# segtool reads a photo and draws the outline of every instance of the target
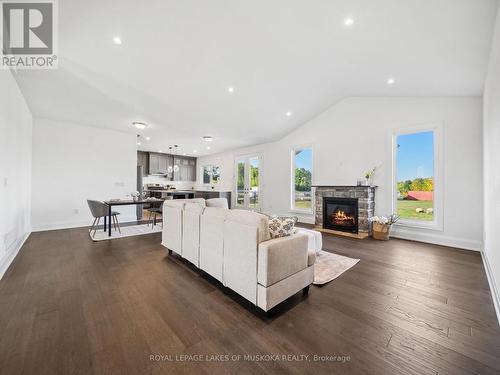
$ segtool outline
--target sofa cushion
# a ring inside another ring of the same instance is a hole
[[[212,218],[221,219],[225,220],[229,211],[229,210],[222,209],[220,208],[207,206],[203,212],[203,216],[207,218]]]
[[[185,204],[191,203],[195,203],[203,206],[203,207],[207,206],[204,198],[194,198],[192,199],[169,199],[164,201],[164,206],[177,207],[184,208]]]
[[[274,217],[269,220],[269,230],[271,238],[277,238],[289,236],[293,233],[295,222],[294,218],[286,217]]]
[[[228,211],[226,221],[232,221],[251,226],[257,227],[258,231],[258,243],[260,243],[269,239],[270,239],[269,228],[268,224],[269,220],[267,216],[254,212],[245,210],[237,209],[233,209]]]
[[[215,207],[220,208],[229,209],[228,202],[229,201],[225,198],[212,198],[206,200],[206,206],[209,207]]]
[[[163,204],[164,207],[172,207],[177,208],[183,210],[185,205],[185,200],[165,200]]]
[[[309,239],[308,244],[308,249],[310,250],[314,250],[318,255],[320,250],[322,250],[322,236],[321,232],[314,230],[303,228],[295,228],[294,232],[299,233],[303,233],[307,234]]]
[[[188,211],[199,215],[203,214],[204,210],[205,210],[205,206],[199,203],[195,202],[196,203],[185,204],[184,209],[186,211]]]
[[[202,207],[206,207],[206,200],[203,198],[194,198],[192,199],[186,199],[184,200],[186,204],[190,203],[194,203],[204,206]]]

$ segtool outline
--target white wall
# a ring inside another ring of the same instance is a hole
[[[105,200],[112,198],[124,198],[136,189],[136,168],[137,162],[136,135],[112,130],[51,121],[35,118],[33,128],[33,172],[32,195],[32,230],[44,230],[91,225],[92,220],[86,200],[90,199]],[[124,207],[115,208],[122,214],[119,218],[121,222],[135,220],[135,207]]]
[[[444,230],[438,231],[413,229],[409,230],[399,230],[399,236],[407,238],[478,250],[482,247],[482,100],[478,98],[348,98],[335,105],[279,141],[201,158],[197,165],[218,164],[222,169],[222,180],[219,187],[233,189],[233,165],[235,155],[256,152],[261,152],[263,156],[263,211],[267,213],[285,214],[289,212],[290,196],[290,147],[312,143],[314,151],[313,183],[320,185],[355,185],[357,178],[362,176],[364,171],[375,165],[382,165],[374,178],[374,183],[379,186],[376,195],[376,214],[387,214],[390,210],[389,176],[391,165],[390,156],[390,129],[399,129],[440,122],[444,129]],[[312,216],[302,217],[302,221],[313,221]],[[476,220],[464,220],[464,213]]]
[[[17,84],[10,70],[0,70],[0,195],[0,276],[1,278],[31,231],[30,226],[31,188],[32,118],[31,113]]]
[[[497,20],[490,58],[484,93],[484,128],[483,132],[484,146],[484,248],[483,255],[488,275],[498,317],[500,318],[500,239],[497,232],[500,227],[500,7],[497,14]]]

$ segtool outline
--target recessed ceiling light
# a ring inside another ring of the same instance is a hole
[[[212,148],[209,146],[207,146],[206,149],[209,150]]]
[[[393,78],[388,78],[387,83],[389,85],[393,85],[395,83],[395,79]]]
[[[164,151],[160,150],[157,152],[161,153]]]
[[[288,117],[291,117],[292,116],[292,112],[288,111],[284,114]]]
[[[347,26],[351,26],[355,23],[354,22],[353,18],[349,17],[344,20],[344,24]]]
[[[120,37],[116,36],[113,39],[114,44],[119,45],[123,44],[122,43],[122,41]]]
[[[148,125],[146,123],[140,122],[133,122],[133,124],[137,129],[141,130],[145,129]]]
[[[203,136],[203,139],[207,142],[211,142],[213,141],[213,137],[211,136]]]
[[[147,140],[148,142],[151,138],[149,136],[144,138]]]
[[[137,145],[140,146],[141,144],[141,142],[137,142]]]
[[[181,155],[185,156],[188,154],[184,153]]]
[[[193,150],[193,153],[197,154],[195,153],[199,152],[197,150]]]
[[[234,93],[235,91],[234,87],[231,86],[227,88],[228,93]]]

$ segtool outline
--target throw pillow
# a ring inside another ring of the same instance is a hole
[[[286,216],[272,215],[274,216],[270,216],[270,220],[272,218],[276,218],[281,220],[290,219],[294,221],[294,226],[298,221],[298,217],[296,216]]]
[[[293,233],[295,222],[294,218],[288,217],[274,217],[269,220],[269,229],[271,238],[277,238],[289,236]]]

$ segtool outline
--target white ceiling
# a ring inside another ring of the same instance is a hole
[[[171,144],[179,143],[181,153],[203,155],[241,146],[271,141],[280,138],[346,96],[481,96],[498,0],[211,0],[151,0],[143,2],[128,0],[59,0],[59,69],[55,71],[19,71],[17,80],[35,116],[127,131],[152,137],[150,141],[142,141],[141,149],[166,151]],[[131,125],[132,121],[145,121],[151,126],[139,133]],[[211,135],[216,138],[208,152],[202,135]],[[348,28],[343,22],[349,16],[355,23]],[[119,36],[123,43],[119,46],[113,43],[114,36]],[[397,79],[394,85],[385,84],[389,76]],[[229,86],[236,88],[232,95],[227,90]]]

